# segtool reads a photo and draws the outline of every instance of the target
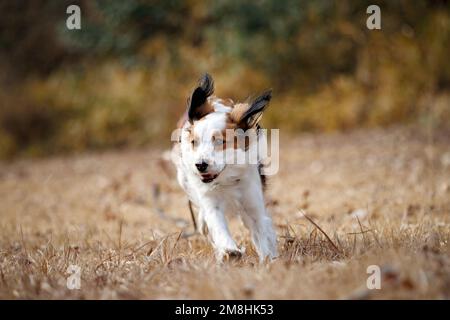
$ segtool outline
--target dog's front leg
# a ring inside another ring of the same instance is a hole
[[[271,217],[267,211],[264,202],[264,198],[260,181],[253,178],[245,188],[242,204],[245,212],[242,213],[242,219],[245,225],[250,231],[252,240],[261,262],[267,257],[272,259],[278,256],[277,247],[276,236]]]
[[[216,199],[204,199],[201,210],[201,214],[208,229],[208,234],[210,237],[215,250],[217,259],[220,261],[227,255],[231,257],[240,256],[242,253],[231,236],[225,217],[225,205]]]

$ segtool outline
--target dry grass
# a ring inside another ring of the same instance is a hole
[[[448,138],[430,140],[409,129],[398,128],[329,135],[305,135],[282,141],[281,169],[278,175],[270,179],[267,200],[277,228],[281,256],[276,262],[259,266],[246,231],[237,219],[231,221],[232,230],[238,242],[245,245],[248,253],[244,259],[217,265],[210,247],[202,236],[183,237],[191,228],[187,200],[173,178],[169,178],[159,160],[159,150],[126,151],[33,161],[26,160],[0,165],[0,298],[52,299],[169,298],[227,299],[242,298],[270,299],[379,298],[450,298],[449,214],[450,210],[450,142]],[[382,289],[369,291],[365,287],[368,265],[381,265],[383,272]],[[81,291],[66,289],[67,268],[71,263],[82,267]],[[329,239],[301,214],[301,209],[328,235]],[[159,209],[180,220],[165,219],[158,215]]]

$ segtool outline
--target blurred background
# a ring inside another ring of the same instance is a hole
[[[0,158],[5,159],[105,149],[154,145],[170,146],[170,134],[186,105],[186,100],[200,75],[207,71],[215,78],[217,95],[242,100],[268,87],[274,88],[274,99],[264,118],[264,126],[279,128],[288,133],[348,130],[359,127],[389,126],[400,123],[444,131],[450,129],[450,1],[382,1],[276,0],[240,1],[235,0],[205,1],[187,0],[68,1],[54,0],[12,1],[0,0]],[[366,7],[374,3],[381,7],[382,30],[366,29]],[[66,29],[67,8],[71,3],[81,6],[81,30]]]

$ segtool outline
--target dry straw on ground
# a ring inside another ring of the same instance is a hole
[[[270,264],[258,265],[245,228],[235,218],[230,223],[236,240],[247,248],[247,255],[241,260],[216,264],[212,250],[204,238],[197,235],[185,237],[192,231],[187,200],[157,150],[127,151],[37,160],[25,160],[0,165],[0,298],[62,299],[196,298],[293,299],[330,298],[334,299],[399,298],[450,298],[449,214],[450,210],[450,143],[447,138],[436,136],[432,139],[404,128],[326,135],[306,135],[282,139],[280,173],[269,180],[267,201],[276,225],[280,252],[280,259]],[[382,272],[382,290],[367,290],[367,266],[380,265]],[[81,266],[81,290],[70,290],[66,288],[67,269],[70,264]]]

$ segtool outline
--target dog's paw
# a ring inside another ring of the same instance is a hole
[[[226,249],[222,254],[222,261],[237,261],[241,259],[244,255],[245,251],[245,248],[240,248],[238,249]]]
[[[237,250],[226,250],[224,256],[225,259],[232,260],[239,260],[243,255],[241,251]]]

